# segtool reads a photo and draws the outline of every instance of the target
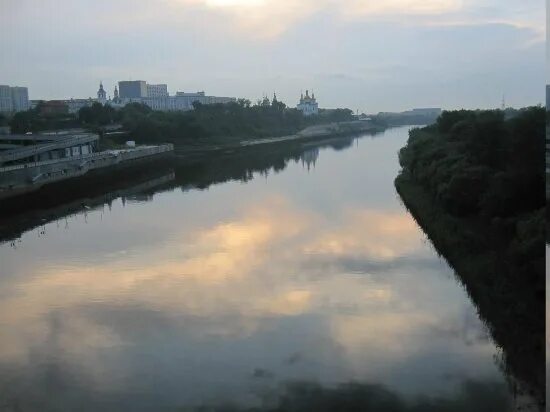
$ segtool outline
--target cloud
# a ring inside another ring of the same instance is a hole
[[[387,0],[378,2],[374,1],[354,0],[350,0],[340,9],[340,13],[345,16],[357,18],[366,16],[373,17],[388,15],[438,15],[461,10],[463,1],[459,0],[427,0],[423,1],[415,0]]]
[[[318,91],[320,103],[325,108],[349,107],[368,112],[401,110],[428,105],[447,107],[495,107],[506,92],[508,102],[515,107],[536,104],[544,98],[540,86],[545,74],[537,56],[543,56],[544,8],[538,1],[457,0],[423,1],[401,0],[379,1],[293,0],[128,0],[83,2],[19,0],[10,2],[0,14],[0,23],[8,32],[21,34],[0,39],[6,58],[0,61],[4,82],[29,86],[31,98],[93,97],[100,79],[112,89],[116,81],[127,78],[142,78],[151,82],[168,83],[171,90],[206,89],[208,93],[256,99],[267,90],[276,90],[281,99],[293,105],[297,94],[305,85]],[[463,74],[478,73],[478,81],[472,82]],[[325,76],[332,73],[345,74],[348,78]],[[374,64],[380,67],[365,71],[360,68]],[[484,45],[488,47],[479,56],[478,49]],[[402,70],[383,70],[402,65]]]
[[[192,0],[169,0],[171,5],[182,14],[189,6],[200,7],[213,13],[229,17],[231,23],[244,34],[253,39],[277,37],[317,13],[329,13],[341,21],[354,20],[363,20],[367,18],[377,18],[382,16],[399,15],[435,15],[458,10],[461,4],[460,0],[430,0],[426,1],[408,0],[392,0],[381,2],[355,0],[343,2],[335,0]]]

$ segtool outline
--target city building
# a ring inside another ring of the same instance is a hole
[[[315,98],[314,92],[310,97],[307,89],[306,92],[305,97],[302,93],[299,104],[297,105],[297,109],[301,111],[304,116],[317,115],[318,113],[318,104]]]
[[[182,111],[193,110],[193,103],[198,102],[202,104],[224,104],[236,101],[236,98],[229,97],[207,96],[204,91],[192,92],[178,92],[173,96],[169,95],[167,84],[149,84],[145,81],[137,80],[139,81],[118,81],[118,88],[115,86],[112,100],[107,98],[103,85],[100,82],[100,87],[97,93],[97,99],[73,99],[66,101],[70,113],[76,113],[82,107],[90,106],[96,101],[103,104],[107,104],[114,108],[121,108],[130,103],[138,103],[146,105],[154,110],[163,111]]]
[[[264,96],[261,102],[260,103],[261,106],[267,107],[271,106],[271,103],[267,95],[264,95]]]
[[[105,90],[104,90],[102,82],[100,82],[99,91],[98,89],[97,96],[97,102],[98,102],[104,105],[107,101],[107,96]]]
[[[196,97],[198,98],[206,96],[204,91],[199,91],[197,92],[176,92],[176,96],[185,97]]]
[[[73,99],[65,100],[65,102],[68,107],[68,112],[72,114],[77,113],[81,108],[86,107],[90,107],[96,101],[90,97],[91,98],[85,99]]]
[[[95,98],[80,98],[76,99],[43,101],[39,100],[28,100],[28,93],[27,88],[21,87],[0,86],[0,112],[12,112],[38,108],[42,114],[75,114],[85,107],[91,107],[95,102],[118,109],[130,103],[137,103],[144,104],[154,110],[163,111],[186,111],[194,109],[193,103],[197,102],[205,105],[210,104],[224,104],[237,101],[232,97],[207,96],[204,91],[190,92],[178,92],[173,96],[169,96],[167,84],[149,84],[145,81],[139,80],[135,81],[120,81],[114,89],[113,100],[108,96],[102,82],[100,82]]]
[[[197,102],[205,105],[210,104],[224,104],[236,101],[237,98],[212,96],[208,96],[203,92],[192,93],[178,92],[175,96],[157,97],[150,97],[139,99],[120,99],[123,105],[134,102],[138,102],[146,105],[154,110],[161,111],[186,111],[194,109],[193,103]]]
[[[118,86],[119,93],[119,97],[122,99],[128,98],[127,99],[143,98],[147,97],[147,85],[145,81],[137,80],[135,81],[119,81],[119,88]]]
[[[69,114],[69,108],[65,100],[51,100],[42,102],[37,106],[40,110],[40,114],[45,115],[52,115]]]
[[[0,112],[7,113],[8,113],[12,112],[13,108],[12,103],[10,86],[4,85],[0,85]]]
[[[147,87],[147,97],[150,98],[168,97],[169,95],[168,91],[167,86],[166,84],[157,84],[155,85],[151,84],[147,84],[146,89]]]
[[[0,85],[0,112],[12,113],[29,110],[30,106],[28,96],[28,89],[25,87],[12,87],[5,85]]]
[[[25,87],[20,87],[16,86],[10,88],[11,93],[12,105],[12,112],[28,111],[29,107],[28,89]]]

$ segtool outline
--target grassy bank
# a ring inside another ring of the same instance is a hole
[[[448,112],[433,126],[412,131],[407,145],[400,153],[400,160],[403,170],[395,181],[396,189],[412,215],[430,239],[438,252],[450,263],[486,322],[495,341],[503,350],[503,367],[517,380],[524,382],[539,402],[544,402],[545,380],[545,274],[544,234],[545,221],[543,179],[544,170],[539,164],[543,151],[534,152],[543,141],[544,129],[538,130],[538,123],[544,123],[544,114],[536,107],[519,113],[517,118],[505,119],[499,112]]]

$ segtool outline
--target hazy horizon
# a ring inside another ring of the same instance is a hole
[[[543,2],[530,0],[517,4],[511,1],[435,0],[391,0],[377,3],[355,0],[340,2],[333,0],[161,0],[156,2],[120,0],[115,3],[104,0],[71,2],[66,0],[1,0],[0,5],[0,23],[6,30],[0,41],[5,56],[0,62],[0,84],[28,86],[30,99],[93,98],[101,80],[110,96],[117,81],[130,79],[167,84],[170,92],[204,90],[207,94],[247,98],[253,101],[276,92],[279,99],[291,106],[295,105],[302,90],[314,90],[321,108],[345,107],[362,112],[399,111],[415,107],[470,108],[499,108],[504,94],[508,106],[518,107],[544,103],[544,85],[548,79],[545,68],[545,6]]]

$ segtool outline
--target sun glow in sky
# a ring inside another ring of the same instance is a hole
[[[264,0],[205,0],[206,4],[211,7],[241,7],[260,6],[265,5],[266,1]]]
[[[143,79],[153,83],[167,83],[170,92],[203,90],[214,95],[242,97],[254,100],[274,92],[289,105],[295,105],[301,89],[315,89],[321,107],[346,107],[371,113],[386,110],[405,110],[413,107],[474,108],[498,107],[504,93],[509,106],[524,106],[543,102],[545,77],[545,10],[542,1],[482,0],[390,0],[378,2],[359,0],[165,0],[154,2],[139,0],[76,2],[65,0],[5,0],[0,3],[0,25],[7,34],[0,37],[4,58],[0,60],[0,83],[28,86],[31,99],[84,98],[95,95],[100,79],[111,95],[117,80]]]

